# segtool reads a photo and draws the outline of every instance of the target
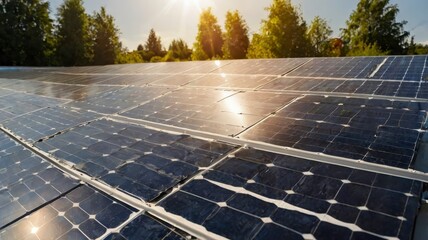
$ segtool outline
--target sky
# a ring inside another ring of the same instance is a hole
[[[182,38],[191,46],[195,40],[197,32],[197,27],[201,10],[210,7],[224,30],[225,13],[229,10],[238,10],[247,23],[251,35],[259,31],[262,20],[267,18],[268,12],[264,9],[271,4],[272,0],[88,0],[84,1],[84,5],[88,13],[98,11],[102,5],[115,19],[117,26],[120,30],[120,37],[124,46],[131,50],[137,49],[138,44],[144,44],[151,28],[161,37],[162,43],[166,48],[173,39]],[[305,20],[309,24],[315,16],[319,16],[327,20],[334,32],[333,37],[340,36],[340,29],[346,27],[346,21],[357,5],[358,0],[292,0],[293,5],[299,6]],[[415,38],[416,42],[428,44],[428,0],[391,0],[391,4],[397,4],[400,10],[397,19],[399,21],[406,20],[405,30],[409,31]],[[64,0],[49,0],[52,14],[56,14],[57,8]]]

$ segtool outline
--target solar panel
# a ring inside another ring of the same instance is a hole
[[[404,168],[408,168],[412,161],[419,137],[419,131],[426,120],[426,112],[428,105],[424,103],[416,103],[382,100],[374,100],[350,98],[315,96],[306,96],[294,102],[256,126],[243,133],[241,137],[310,151],[326,153],[332,155]]]
[[[177,135],[117,122],[105,120],[99,120],[35,144],[36,146],[58,158],[69,161],[76,168],[86,173],[93,178],[98,178],[110,185],[147,201],[152,201],[171,188],[200,171],[202,167],[207,167],[219,160],[221,155],[231,151],[235,146],[216,142],[211,142],[193,138],[186,135]]]
[[[291,239],[316,238],[331,239],[329,238],[348,239],[361,237],[367,239],[371,237],[405,237],[411,234],[407,229],[412,228],[410,219],[415,219],[415,210],[419,207],[418,197],[422,188],[420,182],[408,180],[305,160],[251,149],[240,151],[197,179],[193,180],[178,191],[158,204],[167,211],[180,216],[226,238],[235,239],[276,239],[286,237]]]
[[[302,92],[317,93],[321,94],[330,93],[344,93],[356,95],[362,94],[369,95],[390,96],[406,98],[410,98],[427,99],[427,83],[384,80],[357,80],[349,79],[343,80],[319,78],[307,78],[281,77],[260,86],[258,90],[263,91],[274,91],[293,92],[297,91]]]
[[[307,63],[286,75],[288,76],[294,76],[317,77],[324,77],[347,78],[368,78],[370,75],[376,68],[384,59],[383,57],[356,57],[351,58],[341,58],[337,59],[333,58],[317,58],[313,59]]]
[[[212,72],[223,74],[248,74],[274,75],[283,75],[304,64],[311,59],[295,58],[289,58],[287,59],[263,59],[255,61],[251,60],[236,60],[222,67],[217,69]]]
[[[53,135],[69,128],[98,118],[101,115],[94,113],[79,109],[73,109],[66,107],[54,107],[52,108],[46,108],[16,117],[11,120],[4,122],[3,126],[13,132],[17,135],[31,142],[34,142],[46,137]]]
[[[426,68],[426,64],[427,58],[426,56],[422,56],[404,57],[396,56],[398,57],[388,57],[387,61],[385,62],[372,78],[381,79],[397,80],[410,81],[427,81],[428,72]]]
[[[228,88],[233,89],[240,88],[244,89],[245,88],[249,89],[256,88],[276,78],[273,76],[261,76],[253,75],[255,76],[243,75],[232,75],[224,74],[216,75],[210,74],[212,75],[205,75],[190,83],[189,86],[205,87],[220,88]]]
[[[121,113],[121,115],[132,118],[140,119],[182,127],[211,132],[229,135],[235,135],[239,133],[259,121],[267,115],[280,107],[285,103],[292,100],[295,96],[283,94],[269,94],[253,92],[239,93],[232,91],[223,91],[200,89],[187,89],[174,92],[125,112]]]
[[[80,101],[76,101],[68,104],[67,106],[77,108],[94,111],[98,113],[111,114],[119,112],[129,108],[135,107],[144,102],[160,96],[167,92],[171,90],[167,88],[146,87],[145,89],[129,87],[126,87],[115,90],[95,95],[86,100]],[[145,94],[141,94],[142,91]]]
[[[0,239],[220,239],[410,239],[423,216],[422,197],[428,177],[424,164],[428,121],[427,56],[387,56],[377,57],[274,59],[139,64],[64,68],[0,68]]]
[[[168,75],[165,77],[161,79],[151,83],[153,85],[161,85],[180,86],[185,85],[199,78],[204,75],[192,74],[181,74],[177,75]]]

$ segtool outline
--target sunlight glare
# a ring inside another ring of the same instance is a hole
[[[31,231],[32,234],[36,234],[39,229],[40,228],[34,227],[33,227],[32,226]]]

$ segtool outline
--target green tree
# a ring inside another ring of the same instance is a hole
[[[318,16],[316,16],[313,20],[307,32],[308,38],[311,43],[314,50],[315,57],[316,56],[328,56],[329,54],[330,41],[329,40],[333,32],[326,20]]]
[[[190,60],[191,54],[192,54],[192,50],[188,47],[187,43],[181,39],[177,39],[177,40],[174,39],[169,46],[167,55],[165,57],[165,61],[185,61]]]
[[[115,60],[115,64],[127,64],[140,63],[144,62],[141,56],[138,51],[135,51],[129,52],[128,49],[124,48],[123,47]]]
[[[105,9],[106,8],[102,7],[99,13],[95,13],[93,17],[94,31],[94,46],[93,50],[94,54],[94,64],[99,65],[111,64],[115,63],[117,57],[120,52],[121,46],[118,35],[119,31],[116,27],[112,16],[107,14]]]
[[[198,31],[195,44],[194,45],[194,54],[192,55],[192,59],[197,60],[201,60],[217,58],[221,58],[223,54],[222,53],[223,39],[220,25],[218,23],[217,18],[211,13],[211,7],[201,12],[199,23],[198,26]]]
[[[291,4],[291,0],[273,0],[272,5],[265,10],[269,11],[268,19],[262,22],[261,32],[254,36],[250,45],[247,56],[250,58],[268,58],[299,57],[308,56],[311,52],[310,44],[306,34],[307,28],[306,24],[297,8]]]
[[[57,53],[59,64],[67,66],[84,65],[91,63],[92,59],[92,49],[93,41],[92,43],[89,30],[90,22],[89,17],[85,12],[82,0],[65,0],[58,10],[58,23],[56,36],[57,38]]]
[[[0,65],[26,65],[37,66],[50,64],[51,60],[53,44],[52,30],[53,28],[52,21],[49,16],[49,3],[41,0],[35,0],[31,1],[23,0],[2,0],[0,3]]]
[[[225,29],[226,31],[224,35],[224,42],[222,50],[223,52],[223,58],[228,59],[242,59],[246,57],[247,52],[249,45],[248,31],[248,27],[245,21],[239,13],[238,11],[230,12],[229,10],[226,14]]]
[[[145,44],[145,50],[153,53],[153,56],[162,56],[163,54],[162,55],[163,48],[161,42],[161,38],[157,36],[154,30],[155,29],[151,29],[147,40]]]
[[[424,55],[428,54],[428,46],[427,44],[415,43],[414,38],[414,36],[412,36],[410,42],[409,44],[408,42],[407,53],[409,55]]]
[[[354,55],[358,55],[359,52],[363,52],[369,49],[375,49],[380,52],[391,54],[404,54],[406,40],[409,35],[408,31],[404,31],[404,26],[407,22],[406,21],[398,22],[396,21],[396,17],[399,11],[398,6],[389,4],[389,0],[360,0],[357,7],[350,16],[346,23],[347,27],[342,30],[343,39],[348,43],[350,50],[350,54]]]

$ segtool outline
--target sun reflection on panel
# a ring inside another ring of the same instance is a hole
[[[31,234],[36,234],[38,232],[39,228],[35,227],[32,227],[31,230]]]
[[[239,101],[237,101],[237,99],[232,96],[233,97],[227,97],[228,96],[231,94],[227,92],[223,92],[224,97],[226,97],[226,99],[222,100],[222,104],[227,108],[227,112],[234,113],[233,120],[234,124],[236,125],[243,126],[245,125],[244,120],[244,116],[242,115],[243,111],[243,108]]]

